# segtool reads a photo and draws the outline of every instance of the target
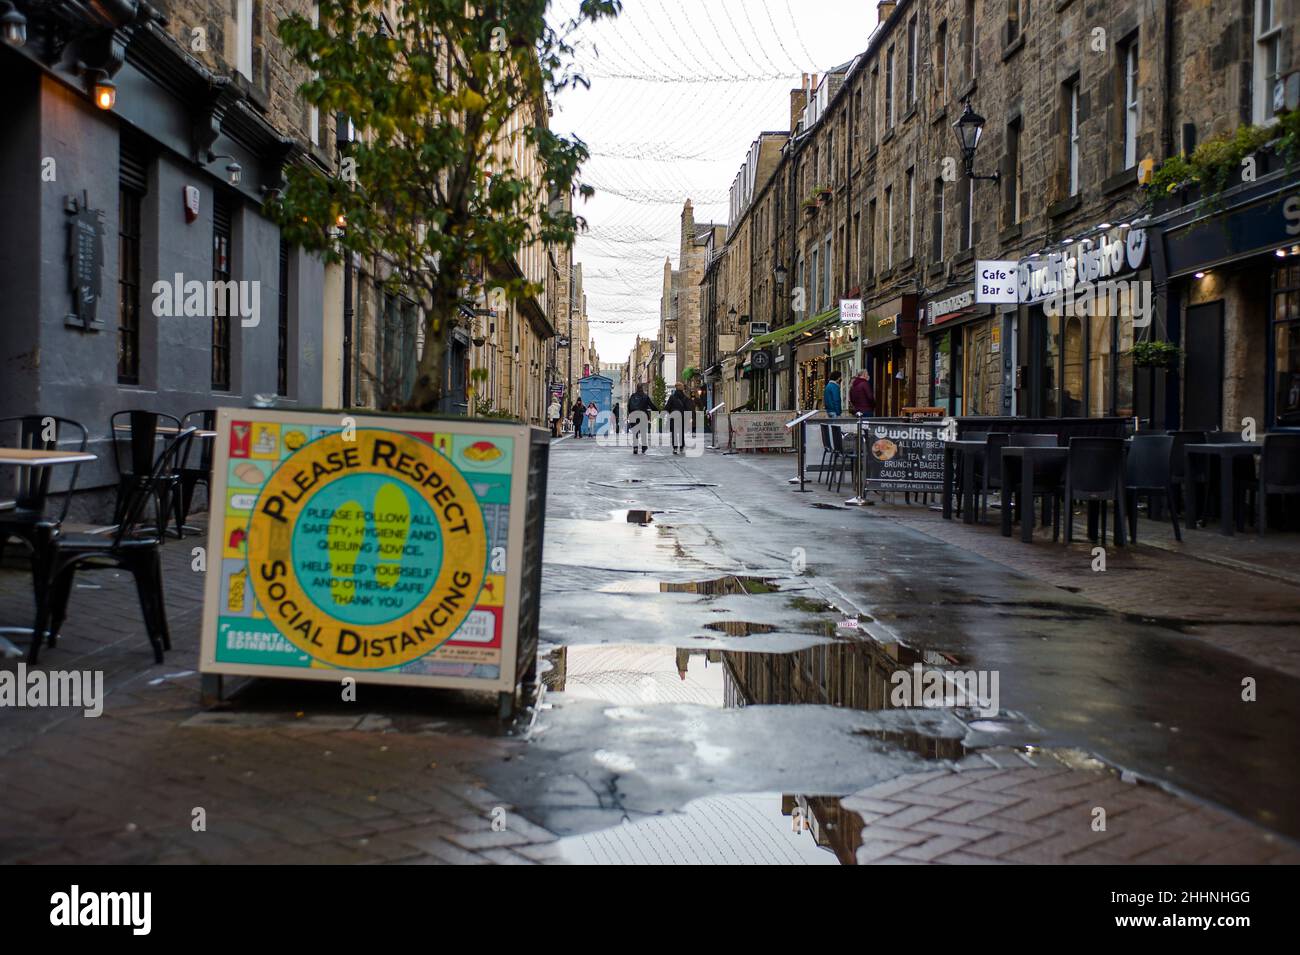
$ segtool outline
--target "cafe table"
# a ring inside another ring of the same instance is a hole
[[[24,467],[38,467],[88,463],[96,460],[98,456],[93,453],[36,449],[28,448],[0,447],[0,465]],[[30,636],[33,632],[31,628],[23,627],[0,627],[0,657],[22,656],[22,651],[6,638],[4,634],[26,635]],[[38,582],[34,581],[34,585],[39,586]]]
[[[1011,496],[1014,490],[1013,472],[1007,468],[1008,459],[1016,463],[1020,472],[1020,498],[1021,540],[1031,544],[1034,525],[1034,497],[1033,493],[1036,471],[1039,465],[1054,462],[1065,462],[1069,453],[1068,448],[1056,446],[1004,446],[1001,450],[1003,466],[1001,496],[1001,534],[1005,537],[1012,537],[1012,519]]]
[[[194,437],[200,439],[213,439],[217,436],[218,432],[214,430],[195,429],[194,433]],[[174,426],[160,425],[155,429],[155,433],[161,435],[175,435],[181,431]],[[118,425],[113,430],[118,433],[129,433],[131,429],[126,425]]]
[[[1262,452],[1262,442],[1233,441],[1235,442],[1185,444],[1183,449],[1187,459],[1184,481],[1188,512],[1189,526],[1196,527],[1199,517],[1197,510],[1191,459],[1194,455],[1204,455],[1208,460],[1218,460],[1220,494],[1220,531],[1223,535],[1232,536],[1235,530],[1235,490],[1234,485],[1235,459],[1249,455],[1253,456]]]
[[[976,495],[974,485],[975,459],[983,457],[987,449],[987,442],[983,440],[971,440],[957,439],[944,441],[944,478],[943,509],[942,516],[946,519],[952,519],[952,499],[955,467],[954,454],[960,454],[962,465],[963,522],[969,524],[975,523]]]

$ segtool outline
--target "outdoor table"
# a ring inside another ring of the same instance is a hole
[[[201,439],[214,439],[217,435],[216,430],[209,430],[195,429],[193,437]],[[180,433],[180,429],[173,426],[160,425],[155,430],[157,434],[169,434],[174,435]],[[120,433],[129,433],[131,429],[128,426],[120,425],[113,430]]]
[[[92,453],[22,448],[0,447],[0,465],[27,467],[37,467],[68,464],[88,463],[96,460],[98,456]],[[21,651],[2,634],[10,634],[32,635],[32,629],[24,627],[0,627],[0,657],[21,656]],[[39,586],[39,581],[34,581],[34,586]]]
[[[1259,454],[1264,446],[1259,442],[1236,442],[1186,444],[1183,449],[1188,459],[1184,477],[1189,523],[1192,528],[1196,526],[1198,518],[1190,458],[1197,453],[1219,462],[1220,506],[1220,532],[1231,537],[1235,531],[1235,494],[1234,483],[1235,457]]]
[[[960,453],[962,458],[963,516],[964,523],[971,524],[975,523],[974,461],[977,456],[983,456],[987,448],[987,442],[982,440],[957,440],[944,440],[944,488],[942,516],[946,519],[952,519],[952,502],[954,470],[954,453]]]
[[[1012,536],[1011,495],[1014,489],[1013,484],[1006,466],[1008,457],[1018,461],[1021,477],[1021,500],[1019,509],[1021,518],[1021,540],[1026,543],[1031,543],[1034,524],[1034,479],[1037,462],[1063,461],[1068,457],[1069,449],[1063,447],[1019,446],[1006,446],[1001,449],[1003,465],[1003,474],[1001,494],[1001,534],[1006,537]]]

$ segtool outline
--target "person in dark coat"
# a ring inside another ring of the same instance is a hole
[[[672,439],[672,453],[677,454],[684,449],[684,436],[687,423],[691,420],[692,410],[692,404],[686,393],[682,382],[676,382],[672,393],[666,402],[665,410],[671,414],[669,420]]]
[[[612,414],[614,421],[614,433],[616,434],[620,432],[620,402],[614,402],[612,409]]]
[[[574,434],[575,438],[581,438],[583,422],[585,417],[586,407],[583,401],[580,398],[575,400],[571,410],[571,417],[574,428]]]
[[[644,384],[638,384],[634,394],[628,400],[628,430],[632,437],[633,454],[638,453],[638,448],[644,454],[647,449],[647,433],[649,429],[649,416],[651,412],[659,410],[649,396],[644,393]]]
[[[875,411],[875,397],[866,369],[861,369],[857,373],[851,385],[849,397],[851,407],[854,413],[863,416],[871,416]]]

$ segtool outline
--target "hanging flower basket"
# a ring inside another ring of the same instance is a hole
[[[1176,366],[1180,360],[1182,353],[1179,347],[1168,342],[1162,341],[1141,341],[1134,343],[1128,354],[1132,359],[1136,367],[1169,368]]]

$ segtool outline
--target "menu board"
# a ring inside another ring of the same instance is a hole
[[[790,419],[791,411],[769,411],[767,412],[734,412],[730,416],[731,448],[736,449],[787,449],[793,447],[793,432],[785,426]]]
[[[870,490],[886,490],[920,492],[942,492],[943,480],[944,450],[941,434],[942,422],[923,423],[872,421],[864,429],[865,487]]]
[[[217,426],[207,593],[201,662],[202,671],[334,680],[346,675],[374,682],[508,689],[513,686],[522,524],[517,510],[524,429],[504,426],[488,429],[466,422],[221,408]]]

